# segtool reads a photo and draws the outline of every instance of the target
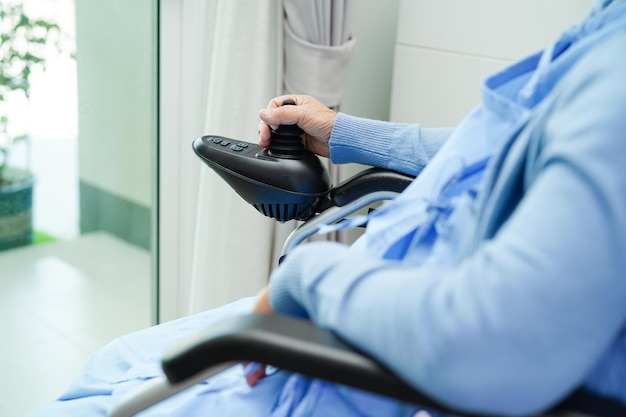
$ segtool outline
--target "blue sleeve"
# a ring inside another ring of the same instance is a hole
[[[424,128],[417,124],[407,124],[379,121],[351,116],[339,112],[336,119],[329,144],[331,159],[334,163],[347,163],[351,162],[391,169],[416,176],[432,158],[454,130],[450,128]]]
[[[546,113],[528,128],[545,141],[525,173],[525,196],[493,238],[484,242],[457,266],[437,269],[413,267],[378,259],[336,243],[320,242],[301,246],[293,251],[271,279],[270,302],[279,313],[307,316],[322,327],[329,328],[386,364],[409,382],[447,403],[478,412],[532,414],[556,401],[587,380],[597,364],[622,332],[626,317],[626,178],[624,167],[626,120],[622,113],[626,106],[626,63],[614,49],[604,65],[592,65],[586,76],[567,80],[571,84]],[[626,401],[622,378],[615,382],[621,401]]]

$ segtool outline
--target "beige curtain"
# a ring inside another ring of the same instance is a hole
[[[329,107],[339,110],[346,84],[350,59],[356,42],[351,29],[351,18],[352,0],[283,0],[285,18],[283,23],[284,39],[284,59],[283,92],[287,94],[308,94],[316,98]],[[274,228],[273,265],[277,265],[283,243],[290,232],[298,225],[293,221],[285,224],[276,224]],[[335,165],[326,160],[332,182],[336,184],[344,180],[346,175],[342,166]],[[346,237],[341,233],[333,233],[320,238],[343,241]]]
[[[316,96],[330,107],[339,108],[347,74],[347,68],[354,42],[349,26],[350,1],[284,0],[211,0],[206,3],[205,47],[197,53],[205,58],[197,60],[207,81],[199,87],[199,94],[207,98],[203,134],[221,135],[251,142],[257,142],[258,110],[266,105],[269,99],[285,91]],[[261,216],[208,167],[200,166],[200,160],[192,156],[197,176],[193,181],[195,208],[189,215],[193,230],[191,253],[180,253],[181,263],[190,267],[181,269],[189,274],[189,314],[215,307],[242,297],[253,295],[264,285],[277,262],[275,246],[279,248],[294,224],[278,225],[272,220]],[[331,167],[333,181],[339,181],[342,175],[335,167]],[[195,138],[184,137],[180,139],[188,143]]]
[[[203,134],[220,135],[250,142],[257,142],[258,110],[266,105],[269,99],[281,92],[282,66],[282,5],[274,0],[208,0],[208,19],[205,29],[206,48],[195,52],[206,57],[200,64],[208,79],[205,90],[198,93],[207,100]],[[204,166],[198,158],[191,156],[198,170],[196,213],[188,213],[193,219],[193,242],[191,254],[180,254],[190,261],[189,314],[215,307],[240,298],[256,294],[267,281],[272,249],[267,243],[272,237],[273,221],[261,216],[208,167]],[[180,139],[190,143],[194,138],[185,137]]]

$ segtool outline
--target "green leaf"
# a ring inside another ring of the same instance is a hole
[[[0,162],[0,179],[3,177],[4,171],[6,167],[8,158],[7,159],[8,154],[8,150],[4,148],[0,148],[0,153],[1,157]]]
[[[32,63],[37,64],[44,62],[45,60],[44,58],[33,54],[29,52],[27,52],[20,57],[25,61]]]
[[[60,32],[60,27],[58,24],[50,22],[40,19],[33,21],[33,26],[36,26],[41,27],[47,30],[48,31],[55,30],[59,30]]]
[[[26,26],[24,27],[30,26],[30,19],[23,13],[21,13],[19,22],[17,26],[15,27],[17,27]]]
[[[33,43],[43,45],[45,45],[47,41],[47,39],[46,37],[36,36],[32,36],[34,37],[29,37],[28,40],[29,43]]]

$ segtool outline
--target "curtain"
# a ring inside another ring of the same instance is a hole
[[[258,111],[273,97],[284,92],[313,95],[330,107],[338,109],[345,84],[349,59],[354,43],[349,26],[350,0],[282,0],[210,0],[205,3],[207,17],[204,37],[206,45],[196,53],[206,58],[198,60],[206,81],[199,84],[199,94],[206,97],[204,134],[221,135],[251,142],[257,142]],[[201,166],[197,157],[193,169],[196,173],[191,183],[181,185],[196,187],[196,209],[189,213],[190,221],[182,212],[180,220],[192,225],[193,244],[191,254],[179,252],[183,264],[190,258],[188,293],[189,297],[188,314],[212,308],[242,297],[256,294],[267,282],[268,276],[276,264],[275,247],[282,244],[293,225],[276,226],[277,222],[261,216],[208,167]],[[330,169],[335,181],[341,175]]]
[[[285,57],[284,88],[284,93],[307,94],[314,96],[329,107],[338,108],[345,90],[349,61],[356,41],[352,35],[350,22],[351,14],[351,0],[283,0],[285,13],[284,28],[284,53]]]
[[[352,0],[283,0],[285,16],[284,23],[284,59],[283,92],[287,94],[305,94],[313,96],[329,107],[339,111],[347,80],[349,63],[356,40],[351,30]],[[273,266],[279,258],[282,245],[290,232],[297,226],[296,222],[274,225]],[[332,183],[337,184],[346,178],[345,168],[334,164],[323,158],[328,169]],[[346,241],[346,235],[340,232],[324,236],[316,236],[312,239],[324,239],[340,241]]]
[[[282,64],[282,38],[281,34],[282,10],[280,2],[273,0],[206,0],[208,17],[205,30],[206,47],[194,53],[207,57],[200,64],[208,80],[200,94],[207,99],[203,134],[220,135],[250,142],[257,142],[258,110],[281,91]],[[208,167],[202,165],[199,159],[194,157],[192,164],[198,166],[197,204],[193,221],[193,237],[192,254],[180,254],[190,258],[189,314],[215,307],[239,298],[256,294],[267,281],[272,248],[266,242],[271,241],[273,221],[261,216]],[[180,138],[189,142],[195,138]]]

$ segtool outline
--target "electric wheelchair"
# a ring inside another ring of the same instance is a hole
[[[459,417],[479,417],[479,415],[453,409],[418,391],[394,375],[378,362],[350,346],[331,331],[318,328],[307,321],[276,315],[256,315],[252,314],[225,320],[204,329],[170,350],[161,360],[165,376],[149,381],[112,412],[111,417],[130,416],[195,384],[237,363],[256,362],[420,405],[428,409]],[[243,198],[263,214],[282,222],[294,219],[304,221],[289,237],[284,245],[281,260],[297,245],[326,225],[335,224],[378,201],[391,199],[403,190],[414,178],[404,174],[376,168],[366,170],[337,186],[331,186],[327,172],[316,156],[305,151],[298,137],[302,132],[297,126],[281,126],[273,132],[272,146],[267,151],[254,144],[217,136],[205,136],[194,141],[193,147],[197,155],[214,170]],[[545,412],[542,416],[567,416],[626,417],[626,405],[612,399],[602,397],[580,388]]]

